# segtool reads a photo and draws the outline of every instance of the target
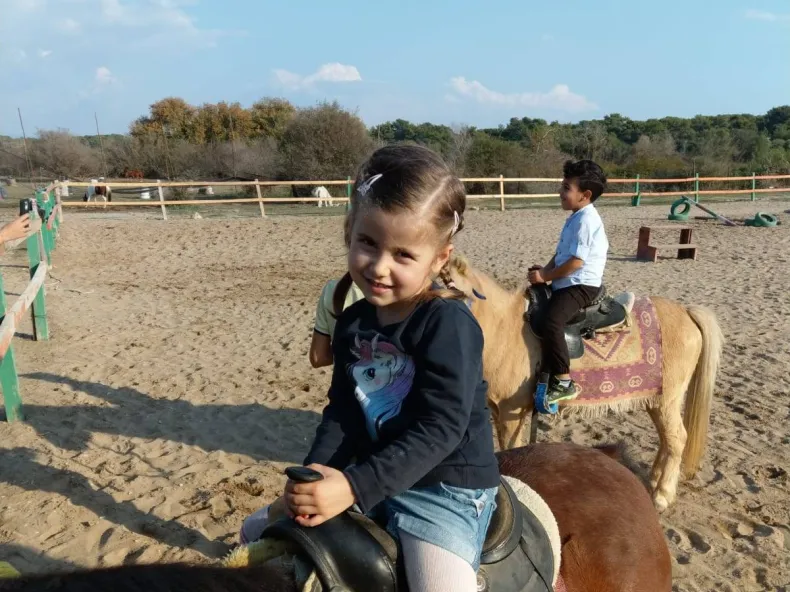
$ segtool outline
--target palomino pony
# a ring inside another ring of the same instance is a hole
[[[556,520],[561,544],[561,558],[556,590],[575,592],[669,592],[671,588],[671,561],[665,538],[647,491],[638,478],[614,458],[625,462],[617,445],[597,449],[564,443],[541,443],[497,453],[501,472],[529,485],[547,504]],[[115,592],[149,592],[181,589],[209,592],[300,592],[306,588],[297,587],[292,570],[283,569],[294,562],[284,561],[255,562],[251,551],[245,556],[243,547],[223,562],[227,567],[176,565],[145,565],[114,567],[59,575],[30,576],[0,581],[0,590],[86,592],[106,589]],[[362,592],[373,588],[370,576],[360,585],[347,588],[351,592]],[[491,586],[488,592],[510,592],[513,588]],[[552,589],[539,582],[525,591]],[[345,560],[353,562],[357,556],[346,549]],[[336,541],[341,549],[351,541]],[[358,565],[362,574],[373,572]],[[323,591],[328,591],[327,582],[323,582]],[[370,538],[369,546],[377,544]]]
[[[672,300],[650,296],[660,327],[663,355],[660,380],[661,396],[645,400],[644,404],[658,431],[659,448],[650,473],[650,482],[656,509],[662,511],[675,501],[681,462],[687,479],[696,474],[706,443],[710,409],[720,359],[723,337],[714,314],[705,307],[695,305],[685,306]],[[527,283],[514,291],[505,290],[486,274],[472,268],[462,256],[454,256],[450,266],[450,276],[456,287],[469,298],[471,309],[484,331],[484,377],[489,382],[488,399],[496,427],[500,449],[507,449],[519,445],[521,434],[533,410],[537,376],[536,368],[541,358],[541,343],[524,317],[528,298]],[[598,404],[598,410],[620,412],[629,409],[615,402]],[[686,397],[685,416],[680,412]]]

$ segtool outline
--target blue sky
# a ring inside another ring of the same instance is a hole
[[[104,133],[126,132],[133,119],[147,113],[150,103],[167,96],[179,96],[193,104],[226,100],[248,106],[262,96],[282,96],[301,106],[336,99],[371,125],[400,117],[417,122],[494,126],[516,115],[574,122],[616,112],[634,118],[729,113],[761,113],[774,106],[790,103],[790,2],[786,0],[666,0],[659,2],[567,0],[563,2],[430,0],[369,1],[163,0],[0,0],[0,134],[20,136],[16,107],[21,107],[29,136],[39,129],[67,128],[79,134],[95,133],[94,110]]]

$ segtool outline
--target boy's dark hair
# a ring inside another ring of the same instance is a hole
[[[591,160],[585,160],[573,161],[569,160],[564,163],[563,170],[563,175],[565,179],[574,179],[581,191],[591,191],[591,202],[595,202],[605,190],[607,181],[606,175],[600,166]]]

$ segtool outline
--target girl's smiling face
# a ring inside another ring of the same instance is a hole
[[[389,212],[371,205],[358,212],[351,230],[348,266],[351,277],[364,294],[366,299],[395,320],[409,312],[416,296],[429,288],[433,279],[448,260],[452,251],[452,245],[439,240],[433,227],[417,214],[409,210]]]

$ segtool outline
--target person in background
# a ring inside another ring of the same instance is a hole
[[[336,288],[338,284],[337,280],[332,279],[327,282],[322,290],[316,309],[314,328],[309,353],[310,364],[315,368],[319,368],[332,365],[333,361],[331,342],[334,331],[337,316],[334,311],[334,306],[333,302]],[[358,287],[352,282],[346,294],[342,310],[365,297]]]

